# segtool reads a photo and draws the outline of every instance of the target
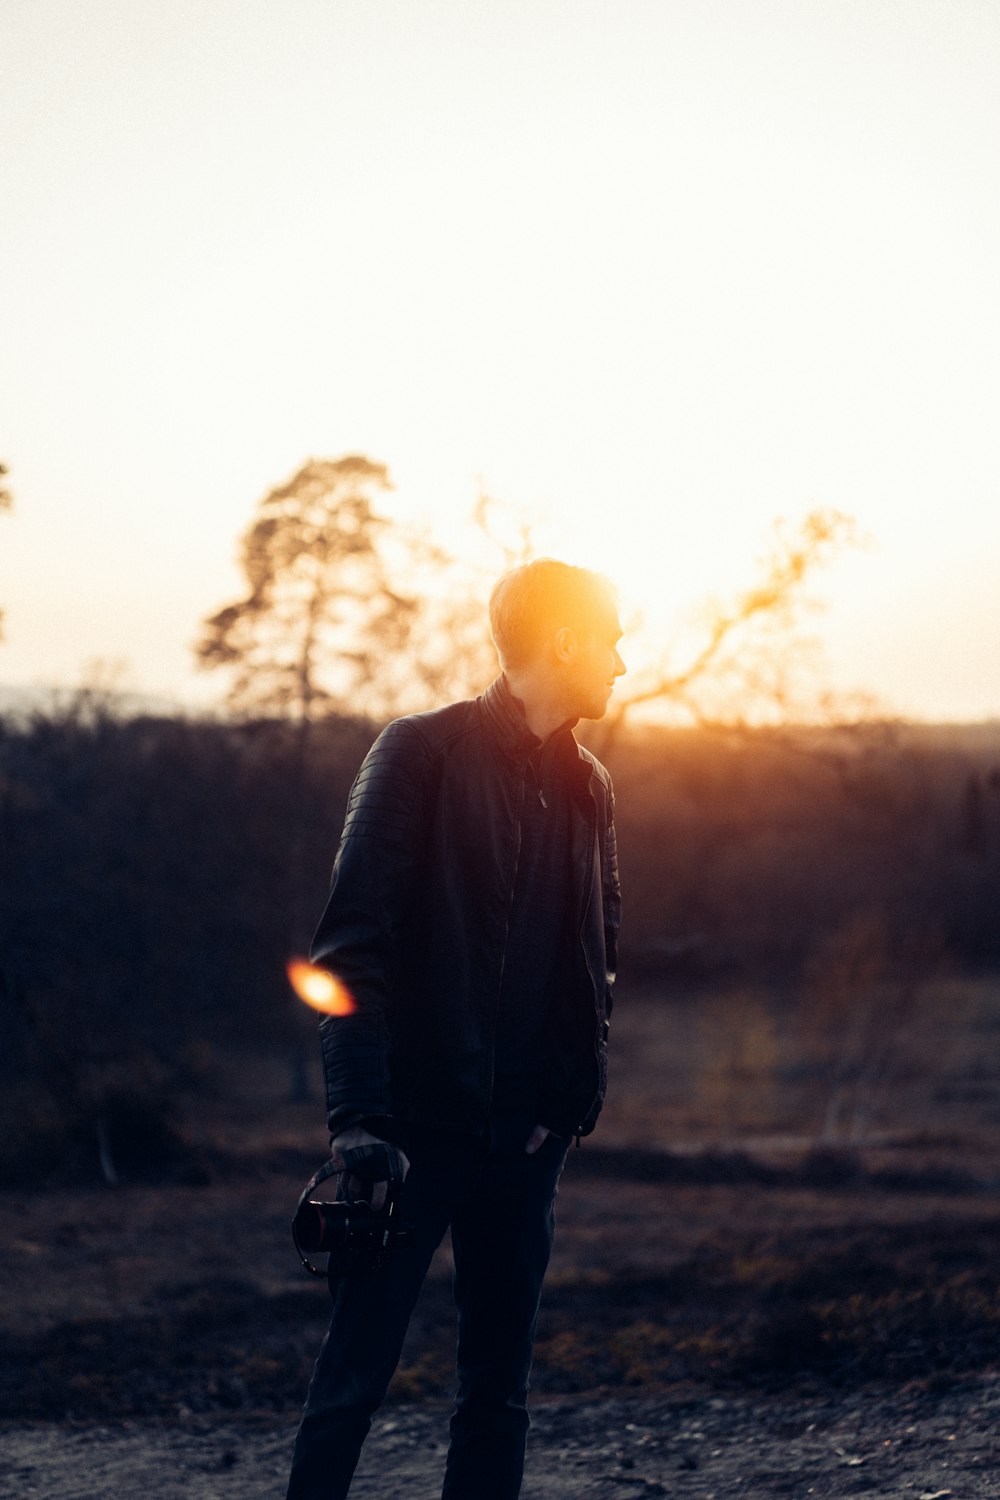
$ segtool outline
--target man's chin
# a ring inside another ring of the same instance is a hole
[[[610,694],[609,697],[598,703],[596,701],[590,704],[581,711],[580,717],[584,719],[594,721],[602,719],[606,715],[610,702]]]

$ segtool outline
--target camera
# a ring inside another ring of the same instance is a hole
[[[414,1243],[414,1227],[395,1218],[395,1204],[391,1195],[385,1209],[376,1213],[366,1201],[325,1202],[306,1198],[299,1204],[292,1226],[293,1239],[300,1256],[309,1269],[307,1254],[329,1252],[326,1277],[331,1283],[343,1277],[374,1272],[383,1267],[391,1251]]]
[[[292,1224],[292,1236],[299,1258],[310,1273],[321,1277],[325,1273],[310,1263],[309,1254],[326,1252],[329,1256],[326,1275],[332,1297],[336,1295],[336,1283],[343,1277],[372,1273],[382,1268],[393,1249],[414,1244],[414,1226],[395,1217],[396,1201],[406,1170],[406,1160],[396,1147],[386,1142],[373,1140],[361,1146],[349,1147],[337,1153],[314,1174],[300,1196]],[[368,1201],[352,1199],[346,1185],[349,1178],[342,1176],[336,1202],[318,1200],[312,1196],[319,1184],[330,1177],[344,1173],[358,1176],[362,1181],[387,1183],[385,1207],[376,1212]]]

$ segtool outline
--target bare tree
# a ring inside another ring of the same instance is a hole
[[[657,703],[681,709],[697,722],[732,715],[732,704],[787,709],[791,699],[790,678],[796,656],[796,624],[808,601],[807,586],[816,570],[840,548],[859,539],[855,520],[835,510],[814,510],[794,530],[781,520],[775,522],[773,543],[759,580],[726,603],[713,602],[702,611],[702,642],[687,660],[677,665],[668,647],[651,666],[629,675],[616,697],[608,728],[611,736],[634,708]]]
[[[815,663],[809,660],[809,643],[799,631],[800,619],[815,602],[809,588],[817,571],[843,547],[860,542],[859,530],[853,518],[834,510],[814,510],[795,527],[780,519],[774,523],[772,543],[757,580],[724,604],[711,600],[700,612],[701,643],[685,661],[669,644],[646,666],[631,670],[616,692],[611,711],[601,725],[588,729],[588,737],[602,753],[608,752],[630,713],[641,705],[668,705],[696,722],[745,728],[744,712],[782,716],[801,706],[801,684],[808,683],[811,708],[818,702],[840,717],[846,702],[820,700],[815,691]],[[431,702],[481,688],[498,664],[482,623],[489,588],[503,570],[530,559],[536,552],[532,524],[525,515],[481,490],[473,513],[468,555],[476,554],[479,563],[438,554],[438,575],[450,581],[429,604],[419,630],[420,649],[414,653],[414,679],[423,682]],[[851,712],[861,705],[852,699]]]
[[[331,712],[386,714],[396,710],[401,688],[399,661],[419,609],[419,598],[396,587],[388,552],[400,543],[400,532],[375,506],[376,497],[391,489],[387,468],[362,456],[350,455],[334,460],[309,460],[289,481],[265,494],[241,542],[241,563],[247,586],[246,595],[208,617],[195,651],[201,667],[229,673],[228,703],[233,710],[288,717],[304,725]]]

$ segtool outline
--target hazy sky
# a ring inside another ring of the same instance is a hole
[[[855,514],[874,542],[822,578],[830,609],[819,621],[834,681],[928,718],[1000,715],[1000,3],[978,0],[238,0],[0,0],[0,457],[10,465],[16,512],[0,519],[0,683],[76,682],[90,659],[127,657],[133,686],[207,699],[222,685],[193,675],[190,648],[201,619],[238,589],[233,547],[259,496],[310,457],[361,451],[391,467],[398,513],[431,515],[443,538],[456,538],[480,483],[537,518],[540,544],[572,560],[605,566],[668,640],[704,598],[751,582],[773,518],[827,504]]]

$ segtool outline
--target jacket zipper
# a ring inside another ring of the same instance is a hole
[[[505,966],[511,914],[520,854],[523,811],[528,771],[526,766],[519,782],[519,796],[517,813],[515,823],[515,842],[513,864],[507,897],[503,948],[495,1002],[491,1043],[491,1072],[487,1100],[486,1119],[488,1119],[492,1106],[492,1100],[495,1077],[495,1057],[496,1035]]]
[[[584,931],[587,913],[592,893],[589,889],[580,919],[578,937],[586,972],[591,984],[594,1001],[594,1013],[593,1054],[597,1072],[597,1089],[582,1122],[577,1127],[574,1132],[576,1147],[579,1148],[585,1120],[592,1110],[600,1095],[600,1058],[597,1023],[600,1019],[596,981],[588,959]],[[592,816],[589,824],[591,852],[597,837],[597,817],[596,800],[588,787]]]

